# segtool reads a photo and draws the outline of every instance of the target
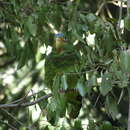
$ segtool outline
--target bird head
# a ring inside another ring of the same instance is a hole
[[[56,41],[63,42],[65,41],[65,37],[63,33],[57,33],[59,34],[55,34]]]
[[[63,33],[58,33],[58,34],[55,34],[55,48],[56,48],[56,50],[58,50],[59,53],[62,50],[66,43],[66,40],[65,37]],[[59,51],[60,50],[60,51]]]

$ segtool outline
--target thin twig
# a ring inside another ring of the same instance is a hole
[[[4,68],[14,63],[15,62],[15,58],[11,59],[0,65],[0,68]]]
[[[95,108],[96,106],[98,101],[101,95],[99,94],[94,105]]]
[[[29,94],[27,94],[23,97],[19,99],[12,102],[10,103],[13,104],[24,101],[29,98],[31,98],[31,97],[36,95],[42,91],[41,89],[41,91],[34,93],[28,96],[27,95]]]
[[[38,93],[33,93],[32,95],[28,96],[26,96],[13,102],[9,104],[0,104],[0,109],[3,108],[9,108],[22,107],[26,107],[34,105],[44,100],[46,100],[51,97],[52,97],[53,94],[51,93],[41,97],[36,100],[31,102],[27,102],[23,103],[24,100],[30,98],[30,97],[35,95]],[[74,89],[62,90],[62,89],[57,92],[59,93],[66,93],[70,92],[77,91],[76,88]],[[118,83],[122,83],[122,81],[112,81],[113,85]],[[130,83],[130,81],[125,81],[127,82],[123,82],[127,84]],[[80,73],[71,73],[74,74],[82,74]],[[83,72],[81,73],[85,73],[87,72]]]
[[[121,37],[121,25],[122,13],[123,6],[123,2],[124,1],[120,0],[120,4],[119,13],[119,17],[116,29],[117,29],[117,32],[119,39],[123,39]]]
[[[51,97],[52,97],[53,94],[51,93],[49,94],[48,94],[37,99],[37,100],[30,102],[22,103],[18,104],[20,103],[14,103],[10,104],[12,103],[8,104],[0,104],[0,109],[5,108],[9,108],[22,107],[26,107],[34,105],[44,100],[46,100]],[[57,92],[59,93],[65,93],[77,91],[74,87],[73,89],[64,90],[62,89]]]
[[[70,75],[76,75],[85,74],[91,72],[95,71],[94,70],[90,70],[90,71],[78,72],[71,72],[65,73],[63,74]]]
[[[32,96],[37,94],[38,93],[33,93],[35,94],[32,94],[28,96],[27,95],[27,94],[23,97],[19,99],[12,102],[11,104],[19,103],[19,104],[26,100],[26,99],[31,97]]]
[[[17,120],[15,116],[14,116],[6,110],[2,108],[2,110],[6,113],[14,120],[15,120],[15,123],[16,121],[19,125],[24,126],[24,125],[21,121]],[[29,128],[25,126],[27,128],[25,129],[31,130]],[[19,129],[14,129],[17,130]]]
[[[106,4],[112,4],[119,7],[120,5],[119,4],[119,0],[115,1],[106,1],[102,3],[96,12],[97,17],[98,16],[103,8]],[[125,8],[127,7],[125,4],[124,5],[122,1],[122,7]],[[117,4],[117,2],[118,2],[118,3]]]
[[[2,108],[2,112],[3,111],[7,114],[14,120],[22,126],[25,125],[23,123],[18,120],[10,113],[6,110]]]
[[[120,94],[120,96],[117,103],[118,105],[123,97],[124,93],[124,89],[123,88]]]
[[[108,15],[110,18],[114,18],[113,17],[107,5],[105,7]]]
[[[100,6],[96,12],[97,17],[100,13],[102,9],[106,3],[107,2],[103,2]]]
[[[4,121],[0,120],[0,124],[1,123],[6,125],[13,130],[19,130],[10,124]]]
[[[128,97],[129,101],[128,114],[128,126],[127,130],[130,130],[130,89],[128,85]]]
[[[107,1],[108,5],[109,3],[114,5],[118,7],[120,6],[119,2],[121,1],[119,0],[115,1],[116,2],[112,1]],[[124,1],[122,7],[125,8],[127,8],[126,3],[125,5]],[[122,1],[123,1],[124,0],[122,0]]]
[[[44,90],[49,90],[47,88],[45,89],[43,89],[39,91],[29,95],[28,96],[29,92],[27,92],[27,94],[23,97],[12,102],[9,104],[15,104],[26,100],[32,97],[33,96],[34,96],[40,93],[41,92],[46,91]]]
[[[123,2],[123,1],[121,0],[120,3],[119,13],[119,17],[118,24],[120,30],[120,27],[122,16]]]
[[[43,100],[45,100],[52,96],[52,94],[48,94],[48,95],[43,96],[34,101],[30,102],[23,103],[19,104],[20,103],[10,104],[0,104],[0,109],[3,108],[8,108],[21,107],[26,107],[34,105],[37,103],[38,103]]]

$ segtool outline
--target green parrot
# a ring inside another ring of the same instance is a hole
[[[74,68],[75,65],[78,64],[79,60],[77,53],[76,55],[76,50],[72,44],[67,43],[67,42],[64,37],[64,34],[60,33],[59,33],[55,35],[55,40],[54,47],[51,53],[47,56],[46,55],[45,64],[45,82],[49,88],[49,85],[51,89],[54,78],[57,74],[62,75],[64,73],[69,72],[73,72]]]
[[[50,54],[46,57],[45,62],[45,82],[49,89],[50,88],[52,90],[52,94],[55,86],[53,86],[54,80],[57,75],[58,79],[61,79],[62,76],[66,73],[74,72],[75,68],[74,66],[79,63],[79,58],[76,51],[75,47],[71,44],[67,43],[67,42],[64,37],[64,34],[60,33],[55,35],[55,39],[54,48]],[[71,118],[75,118],[78,116],[79,112],[80,109],[82,104],[81,101],[82,98],[76,90],[75,88],[79,77],[77,76],[79,75],[67,75],[67,79],[66,80],[68,87],[64,96],[66,103],[68,113]],[[61,86],[61,80],[59,85],[58,90],[62,89]],[[69,91],[70,90],[72,91]]]

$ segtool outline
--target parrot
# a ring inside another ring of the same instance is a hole
[[[74,65],[78,64],[79,60],[79,58],[77,54],[76,50],[72,44],[68,43],[68,40],[66,40],[64,35],[63,33],[59,33],[55,35],[55,39],[54,48],[50,54],[46,56],[45,63],[45,83],[52,91],[53,92],[55,86],[53,86],[54,80],[56,76],[60,76],[58,77],[61,78],[65,72],[66,73],[73,72],[75,69]],[[80,109],[82,104],[81,102],[82,98],[78,92],[78,91],[75,90],[75,87],[77,83],[79,77],[77,76],[79,75],[67,75],[67,83],[68,87],[66,91],[67,91],[64,96],[65,96],[67,109],[68,113],[71,118],[75,118],[78,116],[79,112]],[[59,85],[59,89],[61,89],[61,85]],[[69,89],[73,90],[74,88],[74,91],[69,91]]]

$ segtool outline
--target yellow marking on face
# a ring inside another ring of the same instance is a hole
[[[56,41],[55,46],[57,49],[62,47],[62,45],[63,47],[65,43],[65,39],[63,38],[56,38]]]

